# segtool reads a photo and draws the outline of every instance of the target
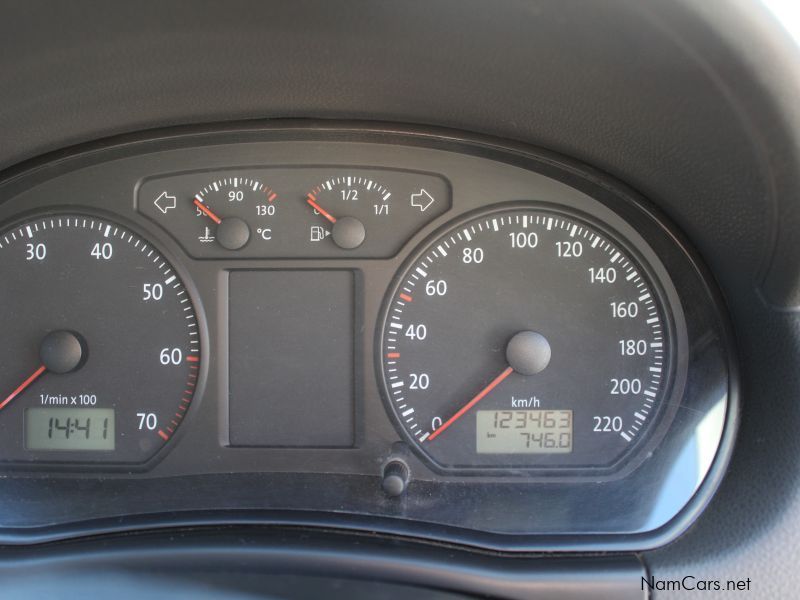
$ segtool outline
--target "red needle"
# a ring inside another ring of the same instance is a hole
[[[218,225],[222,222],[222,219],[218,217],[215,213],[202,202],[195,198],[193,202],[202,212]]]
[[[427,439],[431,441],[433,440],[454,423],[474,406],[510,375],[515,370],[509,366],[480,392],[457,412],[430,435]]]
[[[310,205],[326,219],[333,224],[336,224],[337,219],[318,205],[314,198],[310,193],[307,198],[307,203]]]
[[[42,365],[30,376],[6,398],[0,404],[0,409],[2,409],[9,403],[26,389],[48,370]]]

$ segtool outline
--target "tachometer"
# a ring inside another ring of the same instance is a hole
[[[201,341],[195,309],[180,276],[159,251],[125,227],[104,219],[85,215],[64,214],[35,218],[0,234],[0,309],[5,317],[0,376],[0,461],[72,463],[143,463],[152,457],[175,433],[187,413],[197,387],[201,356]]]
[[[651,432],[662,415],[673,371],[671,313],[658,282],[630,244],[587,216],[544,205],[520,205],[486,212],[454,226],[420,251],[400,274],[387,302],[380,335],[380,359],[385,398],[397,423],[409,441],[440,467],[473,469],[560,468],[610,468],[618,463]]]

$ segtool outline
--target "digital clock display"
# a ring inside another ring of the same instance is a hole
[[[573,428],[573,410],[477,410],[477,453],[482,454],[562,454],[572,452]]]
[[[113,451],[115,447],[115,410],[95,408],[30,408],[25,411],[25,442],[27,450],[62,451]]]

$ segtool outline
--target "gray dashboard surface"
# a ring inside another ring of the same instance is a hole
[[[447,545],[423,544],[371,535],[345,536],[332,531],[286,530],[253,527],[246,530],[233,528],[214,531],[173,530],[167,541],[159,534],[132,535],[122,539],[68,542],[61,546],[19,548],[16,557],[0,562],[0,579],[3,583],[3,597],[24,598],[77,598],[92,593],[105,597],[115,588],[114,596],[126,600],[133,597],[129,592],[173,598],[262,598],[290,600],[326,598],[333,600],[367,599],[394,600],[403,596],[446,600],[481,598],[575,600],[590,597],[600,600],[641,600],[647,597],[638,584],[645,573],[641,563],[633,556],[554,557],[525,555],[514,557],[475,553]]]
[[[707,512],[687,535],[667,548],[643,556],[652,573],[662,579],[690,573],[715,578],[750,576],[761,598],[792,595],[800,525],[800,465],[798,461],[800,323],[791,308],[800,305],[797,244],[800,216],[800,115],[795,107],[800,91],[796,52],[776,22],[755,1],[735,0],[637,2],[424,0],[406,1],[176,2],[2,2],[0,41],[0,169],[82,142],[158,127],[265,118],[317,118],[358,119],[448,127],[520,141],[567,155],[610,173],[647,196],[679,226],[700,251],[725,293],[739,342],[744,409],[738,445],[728,477]]]

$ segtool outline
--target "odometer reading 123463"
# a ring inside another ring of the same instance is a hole
[[[412,443],[439,467],[450,469],[563,469],[612,468],[647,437],[659,421],[672,375],[670,313],[650,269],[637,256],[631,245],[588,217],[552,207],[531,205],[490,211],[458,224],[425,246],[400,274],[386,305],[380,341],[384,394],[397,423]]]
[[[122,226],[102,218],[85,215],[61,214],[31,219],[0,234],[0,307],[5,315],[0,368],[0,460],[10,462],[131,464],[146,463],[174,435],[191,405],[200,370],[200,331],[191,298],[174,267],[148,242]]]

